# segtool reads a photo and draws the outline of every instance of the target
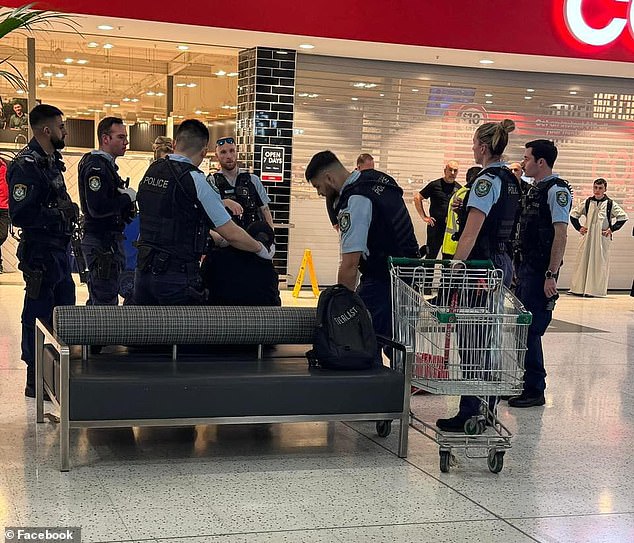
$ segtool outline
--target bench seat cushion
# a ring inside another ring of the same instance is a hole
[[[174,362],[168,352],[158,353],[127,352],[124,348],[117,352],[92,356],[83,362],[78,351],[74,350],[71,359],[70,407],[70,420],[119,420],[212,417],[231,417],[401,412],[403,407],[404,381],[402,374],[385,367],[355,372],[310,369],[301,353],[309,348],[291,347],[266,347],[263,360],[254,359],[254,349],[220,349],[202,354],[183,354]],[[55,352],[47,345],[44,355],[45,380],[59,392],[59,361]]]

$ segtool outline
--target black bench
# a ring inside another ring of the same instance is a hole
[[[60,411],[60,437],[61,471],[69,471],[69,433],[71,428],[291,422],[376,420],[378,435],[389,436],[392,419],[400,419],[399,456],[406,457],[410,383],[404,371],[383,367],[365,371],[333,371],[309,368],[304,353],[311,341],[315,318],[315,308],[263,307],[221,307],[69,306],[55,308],[52,331],[38,321],[36,337],[36,382],[37,422],[44,422],[43,393],[45,389]],[[107,348],[103,354],[89,356],[86,345],[128,345],[136,347]]]

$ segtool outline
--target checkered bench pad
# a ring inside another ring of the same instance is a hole
[[[92,345],[213,344],[226,345],[267,344],[311,344],[316,318],[316,309],[301,307],[186,306],[61,306],[55,308],[53,318],[53,329],[60,339],[68,345]]]

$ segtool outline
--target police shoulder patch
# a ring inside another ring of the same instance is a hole
[[[26,198],[27,194],[28,187],[26,185],[22,184],[15,184],[13,190],[12,195],[14,200],[19,202],[20,201],[24,200]]]
[[[99,176],[91,176],[88,180],[88,185],[91,190],[95,192],[99,191],[102,185],[101,180]]]
[[[561,190],[556,192],[556,200],[558,204],[562,207],[566,207],[568,205],[569,201],[569,196],[567,192],[563,190]]]
[[[491,181],[484,178],[480,178],[476,183],[474,189],[476,196],[480,197],[484,197],[490,192],[492,185]]]
[[[351,225],[350,214],[347,212],[343,212],[338,219],[340,231],[345,234],[349,229]]]

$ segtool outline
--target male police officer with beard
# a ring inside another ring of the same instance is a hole
[[[21,229],[20,242],[18,249],[19,267],[25,277],[26,291],[22,315],[22,359],[27,365],[27,375],[25,393],[27,397],[35,397],[35,374],[34,359],[35,337],[35,321],[37,317],[51,326],[54,306],[73,305],[75,301],[75,286],[71,276],[69,253],[70,238],[79,215],[78,206],[72,202],[67,192],[63,177],[65,169],[59,150],[64,149],[66,132],[62,111],[52,105],[40,104],[29,113],[29,123],[33,131],[34,137],[12,162],[8,171],[8,178],[10,194],[9,212],[12,223]]]
[[[208,151],[209,132],[206,126],[198,120],[189,119],[182,122],[175,137],[174,153],[155,161],[149,168],[139,186],[138,199],[140,218],[140,230],[135,285],[135,302],[142,305],[182,305],[202,303],[205,297],[199,266],[211,227],[233,247],[256,254],[262,258],[271,260],[274,254],[274,245],[269,249],[251,237],[231,220],[223,205],[218,192],[207,180],[202,171],[198,168]]]
[[[509,399],[509,407],[525,408],[544,405],[545,401],[546,375],[541,339],[552,319],[552,314],[557,296],[557,281],[567,241],[567,229],[572,200],[570,185],[551,172],[558,154],[556,146],[550,140],[535,140],[525,144],[525,152],[522,164],[526,175],[534,178],[534,183],[524,198],[519,228],[519,251],[520,261],[517,273],[518,279],[516,295],[533,316],[528,331],[523,393]]]
[[[125,255],[123,245],[123,231],[125,224],[131,220],[135,212],[134,205],[136,194],[134,190],[126,187],[126,183],[119,176],[115,159],[125,154],[128,142],[126,128],[122,120],[115,117],[106,117],[100,121],[97,130],[99,149],[84,155],[78,166],[80,203],[84,216],[84,234],[82,240],[82,247],[88,269],[88,305],[118,305],[119,277],[125,265]]]
[[[270,199],[260,179],[255,175],[248,172],[239,172],[237,160],[235,139],[231,136],[217,139],[215,151],[218,160],[221,166],[221,170],[210,177],[210,182],[213,182],[220,192],[221,197],[234,216],[234,221],[245,230],[255,221],[264,220],[273,228],[272,216],[268,206]],[[231,201],[236,203],[240,206],[231,205]]]
[[[386,174],[373,169],[349,172],[331,151],[323,151],[313,156],[305,171],[305,177],[317,190],[318,194],[332,201],[338,195],[337,211],[341,242],[342,257],[338,273],[338,283],[358,292],[371,314],[376,334],[392,337],[391,301],[391,287],[387,256],[404,257],[418,257],[418,247],[410,217],[402,197],[403,192],[394,179]],[[357,288],[357,275],[360,270],[361,278]]]

